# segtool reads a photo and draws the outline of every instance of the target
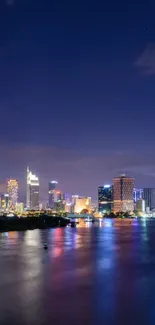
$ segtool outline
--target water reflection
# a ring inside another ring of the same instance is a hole
[[[17,325],[23,323],[38,325],[47,324],[61,325],[66,319],[68,325],[75,324],[98,324],[116,325],[125,324],[153,324],[154,318],[155,274],[155,221],[123,220],[101,220],[94,224],[81,222],[76,229],[70,227],[45,230],[37,230],[24,232],[0,233],[0,324],[9,324],[13,322]],[[48,242],[48,251],[44,250],[44,241]]]
[[[36,246],[37,247],[41,245],[41,232],[37,229],[35,230],[29,230],[24,233],[24,244],[32,246]]]

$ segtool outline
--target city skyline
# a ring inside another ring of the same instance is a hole
[[[110,184],[104,184],[97,187],[97,209],[99,214],[108,214],[112,212],[116,213],[121,212],[128,212],[132,213],[137,208],[142,208],[142,213],[146,209],[147,213],[155,209],[155,188],[135,188],[135,179],[125,174],[121,174],[120,176],[115,176]],[[44,203],[40,198],[40,180],[28,166],[26,172],[26,201],[25,206],[26,210],[51,209],[56,212],[73,212],[79,213],[79,211],[88,211],[90,213],[93,202],[92,198],[89,196],[72,193],[68,194],[59,189],[58,188],[58,182],[54,180],[48,182],[48,191],[45,195],[48,193],[48,198]],[[0,191],[1,197],[1,204],[0,204],[2,211],[15,211],[19,213],[24,209],[24,202],[19,201],[19,183],[17,179],[8,179],[6,183],[7,187],[6,193]]]
[[[61,191],[63,193],[68,193],[71,195],[76,195],[91,197],[93,202],[97,203],[98,199],[98,187],[103,186],[104,186],[108,183],[103,181],[100,181],[98,185],[97,180],[96,182],[97,186],[93,188],[86,191],[81,187],[79,182],[79,190],[76,189],[76,183],[74,187],[75,188],[74,192],[69,191],[65,186],[60,179],[58,183],[59,183],[57,190]],[[39,178],[40,186],[40,203],[44,203],[49,201],[49,184],[51,181],[52,177],[50,177],[50,182],[47,178],[47,182],[45,184],[45,180],[44,176],[39,173],[38,173],[36,168],[32,169],[36,172]],[[25,187],[26,177],[26,172],[24,169],[23,174],[23,179],[17,179],[19,188],[18,189],[18,197],[19,197],[18,201],[27,203],[26,202],[26,191]],[[0,182],[0,193],[3,194],[7,193],[7,187],[8,177],[6,177],[6,179],[2,182]],[[142,190],[145,188],[150,188],[154,189],[155,187],[155,186],[143,186],[142,182],[139,183],[142,185],[141,188],[137,186],[137,181],[135,178],[135,186],[134,190]],[[114,174],[114,176],[110,179],[109,177],[109,181],[108,184],[113,185],[113,180],[115,176],[116,178],[116,174]],[[134,177],[133,174],[127,175],[130,177]],[[92,197],[90,193],[94,194]],[[119,172],[118,175],[120,174]],[[44,178],[44,183],[43,181]]]

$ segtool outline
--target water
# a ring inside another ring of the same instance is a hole
[[[37,230],[22,232],[13,232],[0,234],[0,325],[20,324],[39,325],[63,325],[91,324],[122,325],[155,324],[155,221],[123,221],[116,221],[108,220],[96,225],[83,224],[78,228],[55,229],[42,231]],[[49,248],[46,252],[42,246],[46,240]]]

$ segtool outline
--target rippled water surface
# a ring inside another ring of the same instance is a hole
[[[22,232],[13,232],[0,234],[0,324],[57,325],[110,324],[120,325],[155,324],[155,221],[131,221],[126,220],[118,221],[108,220],[95,225],[82,224],[77,228],[61,228],[42,231],[37,230]],[[47,240],[49,249],[44,251],[43,245]]]

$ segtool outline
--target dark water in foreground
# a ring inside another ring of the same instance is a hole
[[[129,220],[121,221],[113,221],[109,220],[98,226],[83,225],[78,228],[55,229],[42,231],[38,230],[23,232],[15,232],[0,234],[0,324],[53,325],[61,324],[72,325],[103,324],[107,325],[111,324],[120,325],[155,324],[155,221],[138,222],[134,219],[130,225]],[[46,239],[49,245],[48,251],[44,251],[43,244]]]

